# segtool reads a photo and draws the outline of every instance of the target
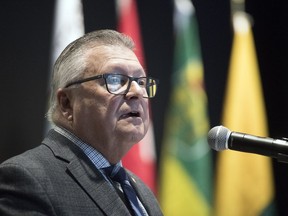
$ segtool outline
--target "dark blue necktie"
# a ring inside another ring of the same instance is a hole
[[[104,168],[105,174],[110,177],[110,179],[116,182],[120,183],[121,186],[125,195],[125,196],[129,202],[130,206],[133,211],[135,216],[142,216],[144,215],[139,205],[136,194],[134,190],[129,181],[129,179],[126,172],[123,167],[119,166],[109,166],[111,167]]]

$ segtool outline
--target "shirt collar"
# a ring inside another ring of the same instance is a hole
[[[55,125],[54,130],[68,139],[81,149],[89,159],[95,166],[98,169],[106,168],[107,167],[112,165],[109,162],[103,155],[90,145],[84,142],[79,138],[69,131],[64,128],[57,126],[56,127]],[[121,161],[117,163],[116,166],[122,166],[122,162]]]

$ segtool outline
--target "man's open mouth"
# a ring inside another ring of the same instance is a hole
[[[121,118],[136,117],[140,117],[140,113],[136,111],[133,111],[122,115]]]

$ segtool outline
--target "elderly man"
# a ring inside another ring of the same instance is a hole
[[[86,215],[163,215],[153,194],[136,175],[122,168],[121,159],[133,145],[142,139],[147,132],[149,121],[148,99],[155,96],[157,88],[157,80],[146,75],[133,50],[134,46],[133,41],[128,37],[112,30],[102,30],[89,33],[69,44],[61,54],[54,65],[51,93],[50,107],[47,116],[55,126],[47,135],[40,146],[8,160],[0,165],[0,215]]]

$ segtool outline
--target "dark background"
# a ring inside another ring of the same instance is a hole
[[[14,155],[40,144],[43,136],[47,97],[47,84],[49,75],[53,21],[54,0],[0,0],[0,98],[1,102],[0,111],[0,162]],[[246,11],[252,16],[254,21],[253,30],[261,74],[271,137],[278,138],[288,136],[288,116],[287,111],[288,105],[286,97],[288,90],[288,72],[288,24],[288,2],[284,0],[247,0],[246,5]],[[160,78],[161,84],[157,97],[151,101],[152,107],[157,148],[157,153],[160,153],[165,111],[168,106],[173,58],[173,6],[171,0],[138,0],[138,5],[147,67],[149,75]],[[211,127],[220,124],[223,100],[232,39],[232,33],[230,19],[230,4],[228,0],[193,0],[198,16],[204,67],[206,88],[209,104],[209,111]],[[117,23],[114,1],[108,0],[83,0],[85,27],[86,32],[103,28],[109,28],[116,29]],[[273,161],[276,190],[276,199],[280,215],[288,215],[286,204],[288,197],[288,168],[286,164],[280,163]]]

